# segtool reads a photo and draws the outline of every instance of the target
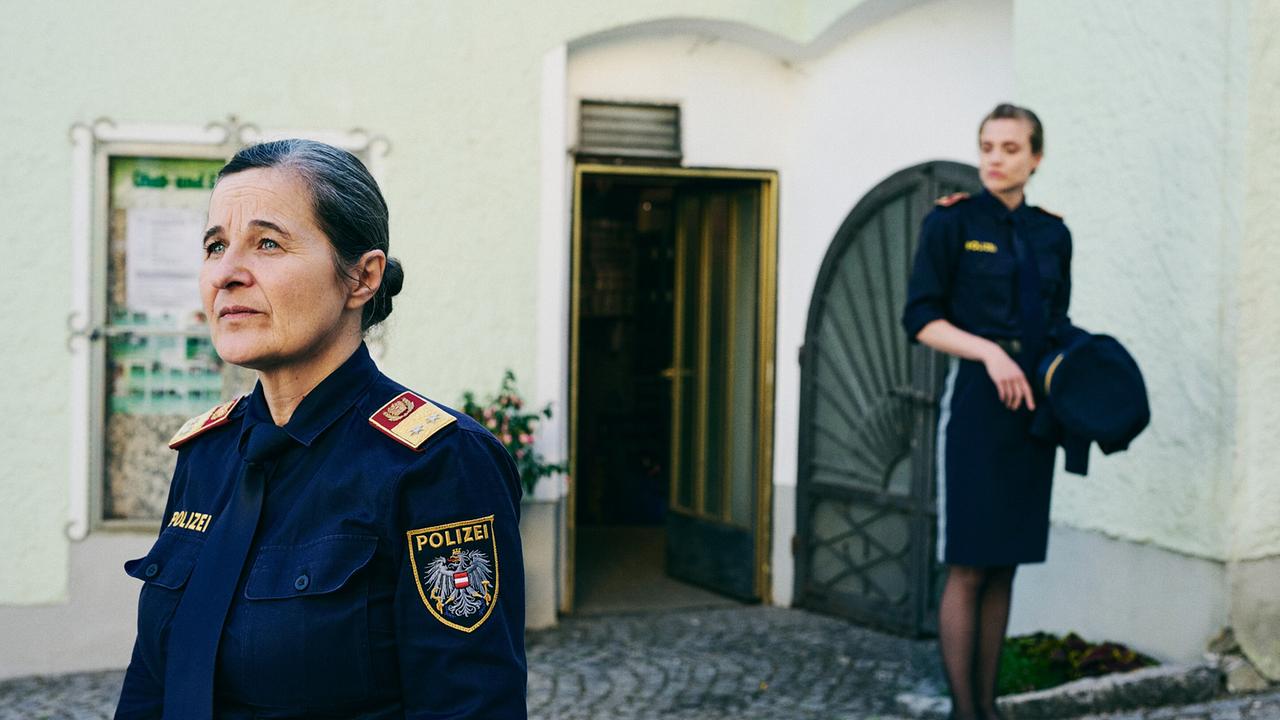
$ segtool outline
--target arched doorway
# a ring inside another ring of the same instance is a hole
[[[838,230],[822,264],[811,301],[801,359],[801,396],[797,501],[796,604],[913,636],[935,631],[939,574],[934,553],[936,518],[934,495],[936,405],[944,370],[941,355],[909,343],[898,323],[921,223],[937,196],[979,188],[976,169],[962,163],[934,161],[901,170],[883,181],[861,199]]]

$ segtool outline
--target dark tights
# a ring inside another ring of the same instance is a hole
[[[959,720],[996,719],[995,692],[1001,651],[1008,620],[1012,587],[1016,566],[990,567],[975,567],[951,565],[939,608],[939,642],[944,665],[951,692],[953,717]]]

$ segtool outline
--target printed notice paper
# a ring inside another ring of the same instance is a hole
[[[198,277],[202,261],[201,238],[204,228],[205,211],[185,208],[134,208],[127,211],[126,226],[127,267],[126,274],[126,304],[132,310],[155,311],[178,315],[200,310],[201,305],[198,288]]]

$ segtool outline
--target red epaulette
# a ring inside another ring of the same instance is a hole
[[[950,207],[961,201],[969,198],[970,194],[966,192],[957,192],[938,198],[935,202],[935,204],[942,207]]]
[[[168,448],[175,449],[192,439],[213,428],[221,426],[229,421],[231,413],[243,396],[240,396],[187,420],[169,441]]]
[[[390,437],[416,451],[420,451],[422,446],[432,435],[456,421],[455,417],[413,392],[405,391],[397,396],[373,413],[369,418],[370,424]]]

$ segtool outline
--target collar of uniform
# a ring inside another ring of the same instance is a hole
[[[1022,220],[1030,209],[1026,203],[1025,194],[1021,203],[1015,208],[1011,210],[997,197],[985,188],[977,196],[978,201],[984,203],[993,214],[1000,220]]]
[[[378,370],[363,342],[352,355],[305,396],[283,428],[294,440],[309,447],[315,439],[354,404],[377,376]],[[259,422],[273,422],[260,381],[249,398],[241,440],[243,446],[244,436],[253,425]]]
[[[362,395],[369,385],[378,376],[378,370],[365,345],[362,343],[348,359],[315,387],[301,402],[284,428],[296,441],[308,446],[339,417],[347,411]]]

